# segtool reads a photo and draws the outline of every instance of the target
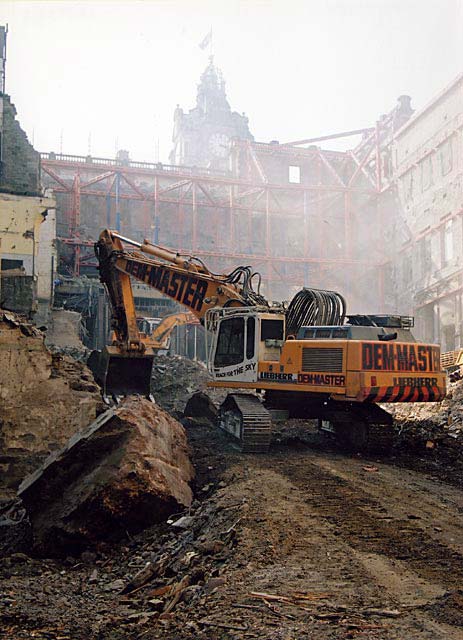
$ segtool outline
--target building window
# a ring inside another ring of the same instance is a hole
[[[289,168],[289,182],[291,183],[300,184],[301,180],[300,179],[300,167],[298,166],[294,166],[290,165]]]
[[[449,139],[440,146],[439,151],[440,160],[441,168],[441,172],[443,176],[447,175],[452,169],[453,164],[452,147],[451,139]]]
[[[428,235],[421,238],[418,243],[418,252],[419,269],[420,275],[424,280],[431,272],[432,259],[431,252],[431,239],[429,235]]]
[[[422,191],[427,190],[433,183],[433,174],[432,155],[428,155],[421,163],[421,171]]]
[[[413,277],[412,255],[410,251],[408,251],[403,255],[402,268],[402,285],[405,290],[409,289],[411,285]]]
[[[442,262],[443,267],[448,265],[452,261],[454,256],[453,243],[453,220],[449,220],[451,221],[446,222],[442,230],[441,234]]]
[[[23,260],[7,259],[3,258],[2,260],[1,258],[1,271],[18,270],[24,270],[24,267]]]
[[[403,181],[404,196],[406,203],[410,202],[413,198],[414,190],[414,170],[412,167],[405,175]]]

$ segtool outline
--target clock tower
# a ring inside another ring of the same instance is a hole
[[[221,72],[213,63],[212,56],[208,65],[201,77],[197,92],[196,106],[187,113],[177,105],[174,115],[173,148],[170,155],[171,164],[196,166],[224,170],[229,170],[229,155],[231,139],[236,138],[254,140],[249,130],[247,116],[232,111],[226,96],[225,85]]]

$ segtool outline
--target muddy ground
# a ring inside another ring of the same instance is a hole
[[[241,456],[228,438],[209,425],[192,422],[187,429],[197,473],[195,488],[196,500],[182,528],[164,524],[127,539],[113,548],[103,546],[79,556],[56,560],[32,559],[21,553],[0,560],[0,626],[4,638],[28,638],[108,640],[163,638],[167,640],[261,638],[270,640],[363,638],[409,640],[461,639],[463,635],[463,469],[455,462],[443,465],[432,454],[420,456],[404,454],[386,459],[374,459],[342,453],[307,430],[302,439],[290,428],[281,430],[269,454]],[[148,564],[149,577],[144,585],[136,576]]]

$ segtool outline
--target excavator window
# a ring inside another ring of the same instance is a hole
[[[240,364],[244,358],[244,318],[242,317],[223,319],[220,325],[217,346],[214,361],[214,365],[219,367]]]
[[[250,316],[247,320],[247,326],[246,349],[246,357],[248,360],[254,358],[255,346],[255,318]]]
[[[268,339],[273,340],[283,340],[283,320],[277,320],[263,319],[261,322],[261,340],[264,341]]]

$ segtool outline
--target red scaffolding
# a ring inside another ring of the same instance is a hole
[[[54,189],[58,203],[58,240],[71,251],[68,263],[70,275],[77,276],[88,266],[94,265],[92,245],[100,229],[108,226],[121,227],[124,232],[206,258],[212,267],[222,271],[244,261],[260,270],[269,290],[278,283],[291,287],[309,285],[338,286],[340,274],[354,287],[356,274],[375,269],[377,302],[381,307],[382,269],[385,259],[380,246],[368,247],[369,238],[375,242],[382,216],[378,208],[378,196],[387,184],[387,158],[384,150],[391,123],[390,117],[382,119],[376,127],[283,144],[273,143],[267,144],[235,140],[230,153],[230,172],[219,172],[201,168],[48,153],[42,153],[42,180],[45,186]],[[355,135],[362,135],[360,143],[349,151],[325,151],[314,144],[325,140]],[[299,179],[291,181],[288,171],[291,166],[299,168]],[[361,220],[369,225],[366,235],[358,232]]]

